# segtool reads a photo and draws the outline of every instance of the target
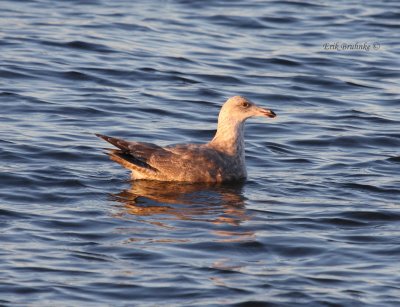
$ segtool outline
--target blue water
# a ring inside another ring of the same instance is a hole
[[[37,0],[25,1],[1,0],[0,8],[0,306],[400,306],[400,300],[400,17],[399,1],[217,1]],[[249,178],[245,183],[217,186],[129,182],[129,172],[107,158],[103,150],[108,145],[93,135],[99,133],[163,145],[182,142],[207,142],[214,135],[219,108],[228,97],[239,94],[275,111],[279,118],[249,120],[246,131],[246,154]]]

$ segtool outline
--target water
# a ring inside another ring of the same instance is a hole
[[[399,3],[395,1],[340,1],[336,2],[316,1],[122,1],[87,0],[61,1],[4,1],[0,1],[0,143],[0,243],[0,305],[5,306],[265,306],[398,306],[400,302],[400,164]],[[219,186],[162,184],[128,181],[129,173],[108,159],[102,151],[107,145],[92,134],[99,133],[161,144],[209,141],[215,130],[218,110],[226,98],[237,94],[245,95],[260,105],[273,109],[278,115],[277,120],[255,119],[248,122],[246,132],[247,159],[249,178],[245,183]]]

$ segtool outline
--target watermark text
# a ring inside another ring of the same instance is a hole
[[[381,46],[379,42],[358,42],[360,41],[354,42],[342,42],[336,41],[338,42],[328,42],[323,44],[322,46],[324,50],[331,51],[375,51],[380,50]]]

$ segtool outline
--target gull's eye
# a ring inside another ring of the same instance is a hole
[[[245,101],[241,103],[241,106],[245,108],[248,108],[250,105],[250,103],[246,101]]]

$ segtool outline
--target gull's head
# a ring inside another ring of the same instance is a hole
[[[243,122],[247,119],[251,117],[258,116],[274,118],[276,115],[272,110],[259,107],[246,98],[241,96],[235,96],[228,99],[223,106],[220,113],[220,117],[227,118],[241,122]]]

